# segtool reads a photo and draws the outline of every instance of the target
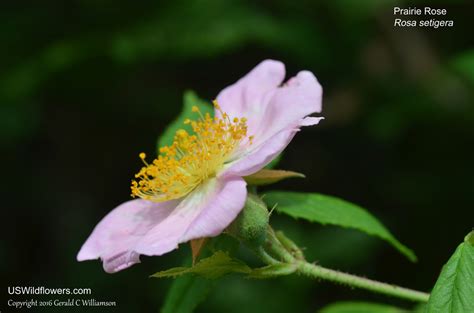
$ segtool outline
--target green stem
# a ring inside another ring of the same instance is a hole
[[[271,255],[268,254],[262,246],[259,247],[254,249],[253,250],[260,259],[265,263],[271,265],[280,263],[279,261],[274,259]]]
[[[273,258],[285,263],[293,263],[295,259],[291,253],[285,247],[280,241],[277,237],[273,229],[269,225],[267,232],[267,239],[265,245],[265,249]]]
[[[353,287],[365,289],[370,291],[413,301],[427,302],[429,298],[429,294],[422,292],[385,283],[357,276],[322,267],[321,266],[300,261],[299,263],[298,272],[309,277],[331,281],[337,283],[348,285]]]
[[[293,255],[296,259],[305,261],[305,259],[304,255],[302,251],[292,240],[285,236],[283,232],[278,230],[275,234],[277,238],[280,242],[286,249],[288,251]]]
[[[297,264],[298,268],[297,272],[312,278],[325,280],[367,290],[374,292],[396,297],[413,301],[428,302],[429,294],[422,292],[385,283],[330,269],[317,265],[305,261],[299,253],[295,257],[289,250],[293,250],[292,244],[293,242],[282,233],[275,234],[271,226],[268,231],[267,241],[265,247],[269,250],[269,254],[273,257],[271,260],[278,259],[285,263]]]

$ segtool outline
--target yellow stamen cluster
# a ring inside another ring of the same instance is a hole
[[[139,156],[146,165],[134,176],[138,181],[133,180],[131,186],[132,196],[137,196],[144,199],[159,202],[183,197],[207,179],[215,176],[239,145],[246,140],[248,144],[252,143],[253,136],[247,137],[247,118],[231,118],[223,112],[214,100],[214,105],[220,113],[220,117],[211,117],[207,112],[204,116],[196,105],[191,109],[200,117],[195,121],[187,119],[183,123],[191,125],[193,135],[182,129],[178,130],[171,145],[160,148],[160,154],[150,165],[145,161],[146,155],[141,152]]]

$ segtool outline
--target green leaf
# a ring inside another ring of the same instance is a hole
[[[167,294],[163,305],[160,312],[163,313],[192,313],[198,304],[204,301],[214,284],[214,281],[208,280],[201,277],[188,275],[189,276],[180,277],[173,281],[172,285]]]
[[[270,163],[265,166],[266,169],[272,169],[276,167],[280,162],[282,158],[283,154],[283,152],[281,153],[274,158]]]
[[[152,277],[160,278],[167,277],[175,277],[187,274],[196,274],[211,279],[215,279],[230,273],[250,273],[251,271],[250,267],[238,260],[231,258],[228,253],[222,251],[218,251],[211,256],[203,259],[193,266],[191,267],[178,267],[158,272],[152,275]]]
[[[198,117],[197,113],[192,112],[192,107],[196,105],[204,116],[208,112],[212,117],[214,110],[212,105],[204,100],[200,99],[193,91],[185,91],[183,98],[183,108],[181,112],[177,118],[166,128],[158,140],[158,144],[157,149],[161,147],[171,145],[173,142],[176,131],[180,129],[184,129],[190,133],[192,133],[192,129],[190,125],[185,125],[184,122],[187,118],[192,120]]]
[[[166,296],[164,304],[161,310],[161,313],[191,313],[196,308],[198,304],[205,300],[210,291],[215,287],[217,281],[207,279],[194,275],[184,275],[173,280],[171,287]],[[221,250],[231,253],[238,249],[238,241],[231,237],[224,234],[210,239],[202,252],[202,256],[208,255],[211,251],[213,252]],[[183,264],[187,266],[191,264],[191,260],[188,260]]]
[[[321,313],[405,313],[410,311],[392,306],[383,304],[364,302],[360,302],[344,301],[331,304],[325,307],[318,312]]]
[[[402,244],[373,216],[366,210],[356,205],[340,199],[331,196],[313,193],[282,192],[278,191],[274,192],[270,192],[263,198],[270,208],[277,203],[276,211],[287,214],[295,218],[302,218],[312,222],[333,225],[355,229],[380,238],[390,243],[410,260],[415,262],[417,259],[414,253],[408,248]]]
[[[432,292],[426,308],[425,312],[430,313],[437,313],[474,312],[474,231],[471,231],[465,238],[464,242],[460,244],[452,256],[444,266]]]

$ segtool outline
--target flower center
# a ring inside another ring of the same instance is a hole
[[[215,108],[221,113],[219,117],[212,118],[208,112],[204,116],[196,105],[191,109],[200,117],[194,121],[188,119],[183,122],[190,125],[194,134],[188,133],[185,129],[180,129],[175,133],[174,142],[169,146],[161,147],[159,156],[150,164],[145,161],[146,153],[140,153],[140,157],[145,165],[135,176],[138,181],[133,180],[131,186],[132,196],[152,201],[159,202],[183,197],[209,178],[214,177],[217,173],[230,158],[238,146],[245,140],[251,145],[254,136],[247,137],[247,118],[230,118],[226,113],[222,112],[218,104],[214,101]]]

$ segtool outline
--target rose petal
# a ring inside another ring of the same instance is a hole
[[[285,75],[285,67],[283,63],[275,60],[265,60],[260,63],[246,75],[232,85],[228,86],[220,92],[216,98],[222,110],[232,117],[246,117],[249,133],[254,134],[259,127],[263,116],[265,112],[267,100],[265,98],[268,94],[277,88],[283,82]],[[215,115],[221,115],[217,110]]]
[[[321,111],[322,89],[315,76],[310,71],[301,71],[280,88],[279,84],[284,74],[284,65],[279,61],[266,60],[255,67],[252,71],[237,82],[223,90],[217,97],[219,104],[224,112],[228,113],[230,117],[246,117],[248,121],[248,135],[254,137],[252,146],[245,140],[229,159],[226,174],[237,175],[249,175],[259,170],[280,153],[289,143],[298,129],[302,126],[307,126],[317,124],[321,118],[310,117],[306,118],[310,114]]]
[[[293,127],[308,115],[321,111],[322,101],[322,90],[321,86],[314,75],[310,72],[306,71],[302,71],[292,78],[283,86],[274,90],[267,96],[269,100],[265,105],[265,113],[261,118],[260,123],[260,127],[255,134],[248,133],[254,136],[254,142],[257,146],[264,141],[272,137],[283,129]]]
[[[270,162],[285,149],[301,126],[307,126],[317,124],[322,118],[314,118],[310,117],[302,120],[297,124],[281,131],[261,144],[257,148],[250,151],[245,155],[243,155],[237,160],[227,165],[220,175],[224,176],[231,175],[247,176],[257,172]]]
[[[246,183],[241,177],[229,177],[226,180],[221,190],[194,222],[184,235],[181,241],[186,241],[197,238],[210,237],[217,236],[235,219],[242,209],[245,203],[247,195]]]
[[[300,126],[312,126],[318,124],[322,119],[323,121],[324,117],[305,117],[300,124]]]
[[[101,220],[82,247],[77,256],[77,260],[80,261],[102,258],[105,272],[115,272],[121,270],[139,262],[139,255],[133,251],[135,245],[148,231],[161,222],[169,215],[179,202],[175,200],[161,203],[156,203],[140,199],[126,202],[117,207]]]
[[[199,187],[180,202],[176,200],[160,203],[156,203],[143,200],[135,200],[129,201],[119,206],[106,216],[96,227],[81,249],[77,257],[79,261],[102,258],[105,271],[111,273],[119,271],[139,262],[139,255],[161,255],[177,248],[179,243],[198,238],[215,236],[221,233],[235,218],[244,206],[246,195],[246,183],[241,177],[228,177],[224,179],[211,179]]]
[[[224,179],[210,179],[186,197],[170,215],[162,222],[149,231],[145,237],[141,239],[136,248],[135,251],[141,254],[150,255],[160,255],[177,248],[178,244],[184,242],[194,239],[205,237],[211,237],[219,234],[232,222],[244,206],[246,195],[245,181],[241,178],[233,177],[227,177]]]

